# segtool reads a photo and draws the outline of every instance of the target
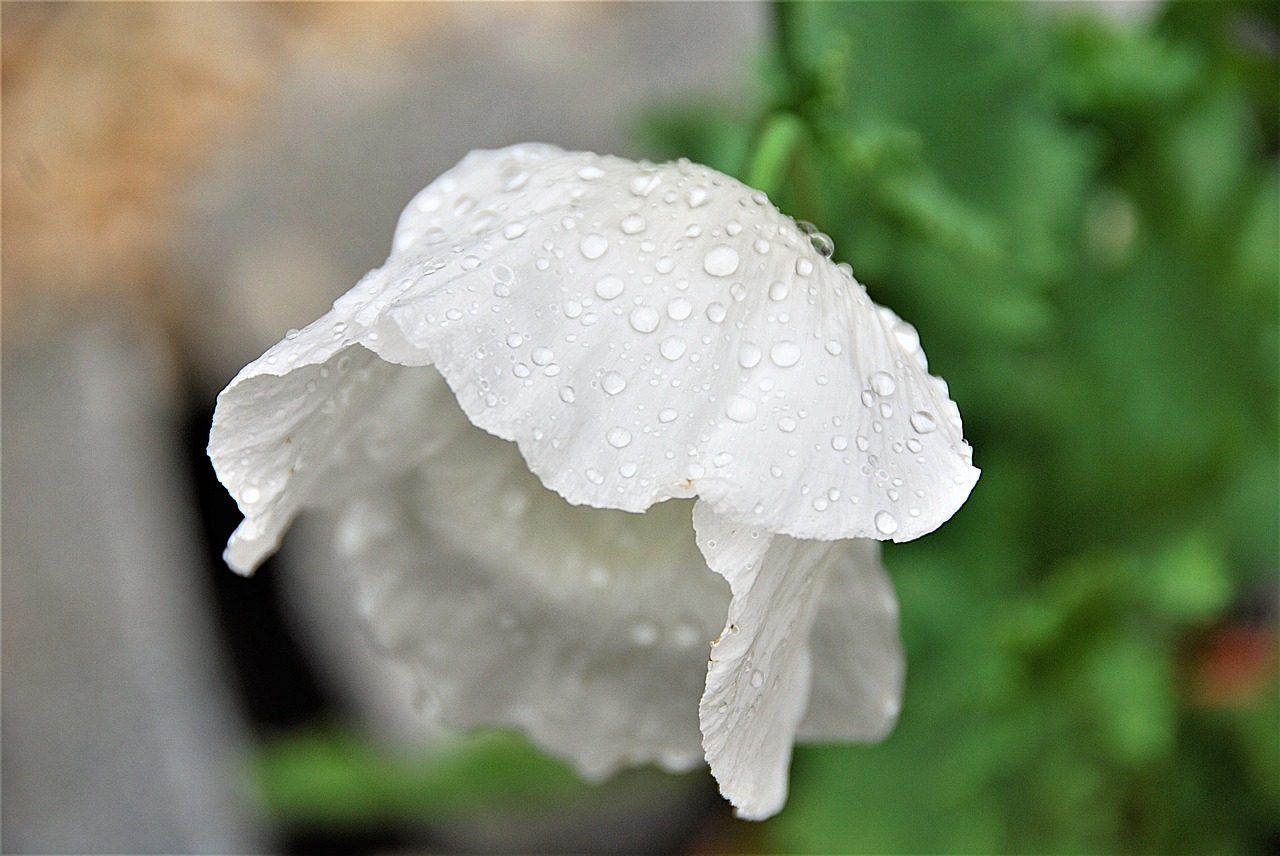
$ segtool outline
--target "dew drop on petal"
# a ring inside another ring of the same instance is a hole
[[[706,308],[706,315],[708,319],[714,323],[718,323],[723,322],[727,314],[727,308],[723,303],[717,302],[713,302]]]
[[[781,301],[787,298],[789,294],[789,287],[787,283],[779,281],[773,283],[770,287],[768,292],[770,299],[777,301]]]
[[[638,332],[647,333],[653,332],[659,325],[659,316],[658,311],[649,306],[643,304],[632,311],[629,318],[630,325]]]
[[[246,487],[242,492],[241,499],[245,504],[253,504],[259,501],[260,497],[260,490],[256,487],[251,485]]]
[[[614,275],[610,274],[602,277],[595,283],[595,291],[598,296],[605,300],[610,300],[616,298],[623,292],[625,285],[622,279]]]
[[[770,351],[770,358],[777,365],[784,368],[793,366],[800,360],[801,350],[795,342],[783,341],[773,345]]]
[[[839,355],[842,351],[842,344],[838,341],[833,339],[827,341],[825,344],[825,348],[828,353],[834,356]]]
[[[559,391],[559,396],[562,401],[566,403],[572,403],[575,399],[575,392],[572,386],[563,386]]]
[[[603,483],[604,479],[603,475],[599,471],[589,467],[584,474],[588,481],[594,484],[599,485]]]
[[[735,395],[728,400],[725,411],[727,416],[735,422],[744,423],[750,422],[756,417],[758,408],[754,401],[742,395]]]
[[[813,262],[806,258],[801,258],[796,261],[795,269],[797,274],[801,276],[807,276],[813,271]]]
[[[831,441],[832,448],[838,451],[842,451],[848,448],[848,438],[843,435],[835,435]]]
[[[607,394],[615,395],[621,392],[625,388],[626,384],[625,378],[617,371],[610,371],[604,375],[601,382],[602,388]]]
[[[540,366],[546,366],[553,362],[554,358],[554,354],[549,348],[543,347],[538,347],[533,350],[531,357],[533,363]]]
[[[592,233],[583,237],[579,244],[580,251],[585,258],[589,260],[594,260],[598,259],[605,254],[608,249],[608,241],[604,236],[598,233]]]
[[[668,407],[659,411],[658,418],[661,423],[669,423],[675,420],[678,415],[677,411],[673,408]]]
[[[580,179],[588,181],[594,180],[604,176],[607,173],[596,165],[587,165],[578,169],[577,174]]]
[[[661,256],[655,263],[655,269],[658,273],[663,274],[669,273],[674,269],[675,263],[673,259],[669,256]]]
[[[921,410],[912,414],[910,418],[910,422],[913,428],[917,433],[926,434],[933,432],[937,428],[937,424],[930,412]]]
[[[615,448],[624,448],[629,445],[632,439],[631,433],[627,429],[617,426],[609,429],[606,435],[606,439],[609,444]]]
[[[621,222],[620,227],[623,232],[630,235],[637,234],[645,229],[647,224],[641,215],[633,213],[624,218]]]
[[[661,176],[655,171],[649,171],[640,173],[632,178],[629,183],[629,188],[632,194],[641,197],[646,197],[661,183]]]
[[[789,433],[794,432],[797,426],[797,421],[792,417],[788,416],[784,416],[779,419],[778,425],[779,429],[785,433]]]
[[[468,255],[461,261],[461,267],[466,271],[474,270],[480,266],[481,262],[480,258],[475,255]]]
[[[520,347],[523,343],[524,340],[522,335],[518,333],[510,333],[506,339],[506,343],[509,347],[516,348]]]
[[[678,336],[671,336],[664,339],[660,344],[659,349],[662,356],[667,359],[673,361],[679,359],[686,351],[687,345],[684,339]]]
[[[880,511],[875,516],[874,520],[876,528],[882,533],[886,535],[891,535],[897,531],[899,526],[897,519],[892,514],[887,511]]]
[[[771,247],[768,241],[762,238],[757,238],[753,244],[753,249],[759,254],[763,255],[768,253]]]
[[[739,255],[734,248],[726,244],[720,244],[708,251],[703,260],[703,268],[708,274],[718,277],[726,277],[732,275],[739,267]]]
[[[892,376],[885,372],[875,372],[870,379],[870,385],[872,390],[877,394],[881,396],[888,396],[893,394],[896,389],[896,384]]]
[[[675,297],[667,304],[667,314],[673,320],[680,321],[688,318],[692,311],[692,304],[686,298],[680,297]]]
[[[574,319],[578,318],[582,313],[583,309],[582,304],[575,300],[568,300],[563,305],[562,310],[567,318]]]
[[[764,682],[764,673],[758,670],[752,674],[750,680],[751,686],[758,689],[762,687]]]
[[[531,371],[528,365],[522,362],[520,363],[516,363],[512,370],[515,376],[521,378],[525,378],[529,376]]]
[[[687,197],[688,205],[692,208],[697,208],[707,204],[710,198],[709,191],[704,187],[699,186],[693,188],[688,192]]]

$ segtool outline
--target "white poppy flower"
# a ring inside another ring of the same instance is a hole
[[[230,565],[247,574],[271,553],[301,507],[330,503],[343,509],[337,546],[356,575],[360,608],[381,645],[415,669],[438,717],[450,725],[515,727],[592,778],[645,761],[682,771],[705,761],[741,817],[764,818],[782,809],[793,740],[875,740],[888,733],[899,709],[903,669],[893,592],[880,564],[878,539],[909,540],[937,528],[964,502],[978,476],[945,383],[929,374],[914,329],[871,301],[850,273],[759,193],[716,171],[686,162],[656,166],[536,144],[472,153],[414,198],[400,219],[391,256],[315,323],[289,336],[243,370],[220,396],[209,447],[216,469],[246,516],[225,551]]]

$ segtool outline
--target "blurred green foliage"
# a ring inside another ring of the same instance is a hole
[[[1087,11],[1006,4],[834,3],[777,5],[775,48],[762,67],[760,100],[737,110],[691,110],[652,117],[647,127],[655,159],[683,156],[759,182],[784,211],[821,225],[873,296],[917,325],[934,369],[948,380],[984,474],[968,504],[937,535],[885,551],[900,595],[910,677],[900,726],[882,747],[807,747],[797,750],[789,807],[765,828],[765,848],[788,852],[1267,852],[1280,842],[1280,728],[1274,671],[1277,556],[1277,295],[1280,288],[1277,180],[1277,5],[1190,3],[1162,7],[1151,21],[1117,22]],[[1205,653],[1240,631],[1260,636],[1262,653],[1253,663]],[[1231,693],[1212,687],[1234,675]]]
[[[779,4],[773,47],[760,63],[757,90],[746,103],[669,106],[643,120],[652,159],[691,158],[760,185],[785,212],[821,225],[874,297],[917,325],[935,371],[947,378],[984,474],[968,504],[938,534],[885,551],[899,594],[909,668],[902,722],[882,747],[798,747],[787,809],[758,829],[761,849],[785,852],[1262,853],[1280,845],[1280,723],[1274,666],[1280,514],[1277,405],[1280,238],[1277,151],[1277,4],[1169,4],[1147,21],[1117,22],[1085,10],[993,3],[937,3]],[[259,759],[259,783],[273,813],[291,820],[432,817],[455,810],[581,799],[584,785],[513,737],[487,735],[422,761],[392,761],[356,740],[317,734],[284,742]]]

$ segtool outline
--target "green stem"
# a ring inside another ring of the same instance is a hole
[[[790,112],[779,112],[770,116],[757,136],[749,160],[743,173],[745,183],[764,192],[772,198],[776,195],[792,161],[797,147],[805,132],[804,124],[800,118]]]

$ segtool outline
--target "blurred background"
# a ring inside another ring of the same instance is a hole
[[[1277,697],[1280,165],[1280,16],[1274,3],[882,3],[3,4],[3,26],[2,843],[5,852],[1280,853],[1280,708]],[[443,735],[415,711],[408,677],[373,657],[356,625],[323,519],[304,520],[255,579],[236,578],[218,558],[238,515],[203,456],[216,391],[289,328],[305,325],[386,256],[396,217],[413,194],[469,151],[527,140],[654,160],[687,157],[761,184],[783,211],[819,224],[874,297],[917,325],[934,370],[948,380],[984,475],[968,504],[934,536],[884,551],[899,596],[909,668],[902,722],[883,746],[798,748],[787,809],[762,825],[734,822],[705,771],[678,777],[638,769],[592,788],[512,734]]]

